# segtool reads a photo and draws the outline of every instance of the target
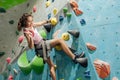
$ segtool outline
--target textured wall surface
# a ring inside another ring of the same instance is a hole
[[[101,0],[82,0],[78,1],[79,7],[79,9],[84,13],[80,16],[76,16],[69,5],[67,0],[62,1],[60,0],[50,0],[53,1],[51,4],[47,9],[45,6],[45,2],[47,1],[42,0],[38,0],[33,2],[33,0],[30,0],[30,1],[19,5],[12,8],[7,11],[7,13],[0,13],[0,34],[0,42],[1,46],[0,47],[0,51],[5,51],[6,53],[4,56],[0,57],[0,65],[4,64],[3,67],[6,63],[5,60],[8,56],[12,57],[16,57],[16,56],[20,51],[21,47],[18,46],[18,44],[17,40],[18,36],[15,35],[16,29],[17,21],[22,14],[23,13],[32,11],[32,8],[34,4],[37,8],[37,12],[33,13],[34,17],[34,21],[39,21],[45,19],[47,19],[49,14],[51,14],[51,17],[56,16],[59,20],[59,16],[62,15],[63,17],[63,13],[62,9],[67,6],[69,12],[73,15],[72,16],[69,23],[67,16],[66,18],[65,16],[64,19],[62,23],[58,23],[52,30],[48,35],[48,39],[51,39],[53,34],[56,30],[61,29],[60,33],[57,37],[61,37],[62,33],[66,32],[68,30],[76,30],[76,29],[80,31],[80,35],[78,39],[72,38],[74,37],[70,35],[70,40],[65,42],[69,47],[73,47],[79,53],[83,52],[84,51],[88,60],[88,67],[84,68],[78,64],[74,64],[71,59],[67,56],[65,55],[63,51],[57,51],[53,49],[51,53],[51,57],[54,62],[57,66],[56,74],[57,76],[57,80],[102,80],[97,74],[94,67],[93,63],[95,59],[99,59],[105,61],[109,63],[111,68],[111,72],[109,76],[103,80],[112,80],[113,77],[118,77],[116,78],[120,79],[120,65],[119,67],[120,61],[120,57],[119,59],[120,51],[119,53],[120,45],[120,1],[118,0],[105,0],[107,1]],[[7,75],[7,77],[2,77],[1,75],[0,80],[4,80],[4,78],[8,78],[8,75],[11,74],[13,75],[15,80],[51,80],[50,74],[49,72],[49,68],[47,64],[45,64],[44,71],[43,73],[38,75],[33,71],[28,75],[27,76],[23,74],[21,70],[19,68],[16,62],[14,63],[13,63],[11,67],[11,71],[3,73],[1,73],[5,76]],[[97,50],[93,52],[89,51],[86,46],[86,42],[88,42],[94,44],[97,48]],[[53,10],[54,8],[58,9],[59,13],[57,15],[53,15]],[[29,60],[33,58],[33,55],[31,51],[27,57]],[[83,25],[80,23],[81,19],[85,20],[86,24]],[[13,72],[13,69],[15,69],[19,72],[16,76]],[[15,20],[14,24],[9,24],[10,19],[11,20]],[[90,70],[90,74],[86,78],[85,72],[89,72]],[[15,55],[11,53],[13,49],[15,51]],[[27,6],[29,2],[31,4],[30,5],[27,9],[26,4]],[[1,71],[2,70],[2,66],[0,66]]]

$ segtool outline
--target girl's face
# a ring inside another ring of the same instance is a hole
[[[32,27],[33,25],[33,17],[31,16],[30,15],[27,19],[27,26],[25,27]]]

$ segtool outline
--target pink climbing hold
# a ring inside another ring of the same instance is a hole
[[[9,57],[8,58],[7,56],[6,61],[8,64],[11,62],[11,58]]]
[[[37,10],[36,6],[33,7],[33,12],[36,12]]]
[[[18,39],[19,44],[21,44],[24,39],[24,35],[21,35]]]
[[[9,75],[8,80],[13,80],[13,76],[11,75]]]

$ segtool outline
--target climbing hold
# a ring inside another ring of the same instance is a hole
[[[12,50],[12,53],[15,54],[15,52],[16,51]]]
[[[82,80],[82,78],[77,78],[77,80]]]
[[[92,51],[95,50],[96,50],[96,48],[93,44],[87,43],[86,44],[87,48]]]
[[[55,49],[59,51],[62,50],[62,49],[60,45],[57,45],[56,44]]]
[[[54,2],[54,0],[51,1]]]
[[[73,8],[73,10],[77,17],[78,16],[83,14],[83,12],[77,8]]]
[[[55,7],[53,10],[53,14],[56,15],[58,11]]]
[[[27,3],[27,7],[31,6],[29,5],[31,4]]]
[[[4,8],[0,7],[0,13],[6,13],[6,10]]]
[[[49,7],[51,3],[52,2],[48,1],[46,3],[46,7]]]
[[[67,17],[69,18],[73,15],[71,13],[66,13]]]
[[[35,56],[31,62],[31,68],[38,74],[42,73],[44,69],[44,65],[43,58],[36,56]]]
[[[48,19],[52,18],[51,17],[51,13],[48,14]]]
[[[52,27],[51,23],[48,23],[43,25],[44,27],[47,31],[47,32],[51,32],[49,31],[53,28]]]
[[[67,32],[74,36],[74,37],[78,38],[80,34],[80,32],[76,30],[68,30]]]
[[[70,3],[71,7],[74,8],[78,8],[78,5],[76,1],[71,0]]]
[[[16,31],[16,35],[18,36],[19,35],[19,31]]]
[[[88,70],[84,72],[86,78],[90,78],[91,77],[90,72],[89,70]]]
[[[18,71],[14,68],[13,70],[15,75],[19,74],[18,73]]]
[[[39,31],[39,33],[45,40],[47,37],[47,35],[45,30],[43,29]]]
[[[19,44],[21,44],[22,43],[24,39],[24,35],[21,35],[18,39]]]
[[[63,16],[59,16],[59,21],[63,21],[64,17]]]
[[[31,68],[30,64],[27,59],[27,54],[26,53],[28,52],[24,51],[19,58],[17,64],[18,62],[18,65],[22,72],[26,75],[30,73],[31,72]]]
[[[92,75],[86,74],[85,73],[85,78],[90,78],[91,76]]]
[[[80,57],[79,62],[81,66],[86,68],[88,65],[88,59],[86,58],[81,58]]]
[[[9,57],[8,58],[7,56],[6,61],[8,64],[11,62],[11,58]]]
[[[85,25],[86,23],[87,22],[83,19],[80,20],[81,25]]]
[[[14,20],[10,20],[9,23],[10,24],[14,24]]]
[[[6,53],[4,52],[0,52],[0,57],[4,55]]]
[[[98,75],[99,75],[99,77],[103,79],[109,76],[110,72],[111,72],[109,63],[106,62],[98,59],[97,58],[94,62],[94,66]]]
[[[9,75],[8,80],[13,80],[13,76],[11,75]]]
[[[36,12],[37,10],[36,6],[33,7],[33,12]]]
[[[88,70],[83,73],[86,74],[90,75],[90,70]]]
[[[55,26],[57,23],[57,19],[55,18],[51,18],[50,21],[53,26]]]
[[[63,12],[66,13],[68,12],[68,8],[64,7],[66,8],[63,8]]]
[[[62,39],[66,41],[68,41],[70,37],[70,35],[66,32],[62,34]]]

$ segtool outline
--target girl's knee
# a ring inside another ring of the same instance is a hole
[[[60,38],[58,39],[59,43],[62,43],[64,40]]]

